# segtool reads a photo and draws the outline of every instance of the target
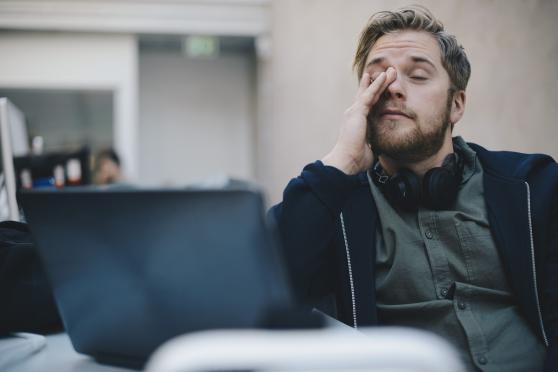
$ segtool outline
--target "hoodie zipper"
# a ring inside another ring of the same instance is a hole
[[[539,322],[544,342],[547,347],[549,346],[548,338],[545,331],[540,304],[538,292],[537,277],[535,258],[534,242],[532,226],[531,210],[530,189],[529,183],[525,182],[527,193],[528,220],[530,237],[530,241],[531,255],[534,286],[535,297],[538,314]]]
[[[351,261],[349,247],[346,232],[343,214],[341,211],[340,215],[340,219],[343,236],[346,251],[349,279],[351,295],[352,308],[353,322],[353,326],[356,330],[358,328],[357,323],[356,302],[356,298],[354,288],[354,283],[353,278]]]

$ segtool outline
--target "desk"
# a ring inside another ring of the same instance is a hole
[[[79,354],[73,349],[67,333],[53,334],[46,337],[46,346],[34,354],[25,358],[24,360],[14,362],[14,364],[10,365],[7,370],[2,370],[1,372],[9,370],[11,372],[31,372],[46,371],[69,372],[77,371],[84,372],[128,372],[132,371],[137,372],[136,370],[114,367],[97,363],[95,360],[85,355]],[[2,342],[9,342],[5,338]]]
[[[177,337],[161,347],[152,357],[149,367],[151,371],[168,371],[173,372],[186,371],[229,370],[296,370],[375,371],[396,370],[401,371],[464,372],[459,356],[447,342],[435,335],[414,329],[390,327],[363,329],[358,332],[346,327],[335,327],[328,329],[272,331],[268,330],[218,330],[193,333]],[[62,372],[78,371],[89,372],[138,372],[133,370],[98,364],[93,359],[75,352],[67,335],[63,333],[46,337],[46,345],[36,353],[10,365],[0,371],[21,372],[51,371]],[[17,343],[17,338],[1,340],[3,345],[5,341]]]
[[[124,368],[101,364],[97,362],[92,358],[82,354],[77,353],[73,348],[69,336],[65,333],[60,333],[46,336],[46,345],[35,353],[10,364],[6,368],[2,368],[3,363],[0,363],[0,372],[29,372],[46,371],[69,372],[77,371],[92,372],[138,372],[138,370]],[[339,328],[354,331],[350,327],[322,313],[315,310],[319,314],[323,316],[329,328]],[[14,347],[22,340],[15,337],[12,338],[0,339],[0,350],[6,346]]]

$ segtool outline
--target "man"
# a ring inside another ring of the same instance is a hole
[[[283,202],[270,210],[279,227],[294,287],[300,297],[312,304],[329,294],[335,295],[337,318],[353,327],[377,325],[402,325],[430,330],[444,337],[458,349],[466,366],[472,371],[530,371],[558,369],[556,345],[558,338],[558,166],[549,156],[490,151],[451,136],[453,127],[463,115],[470,69],[466,55],[454,37],[445,32],[441,23],[425,8],[412,7],[374,14],[361,35],[354,63],[360,82],[354,104],[347,110],[336,145],[322,160],[308,165],[285,189]]]

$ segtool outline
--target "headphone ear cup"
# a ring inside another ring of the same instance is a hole
[[[421,199],[421,184],[419,179],[412,171],[405,169],[400,169],[398,173],[393,176],[386,184],[385,190],[389,199],[402,208],[408,210],[416,210]]]
[[[430,170],[423,176],[423,202],[426,207],[436,210],[440,210],[448,208],[455,202],[459,186],[458,179],[452,172],[445,168],[439,167]]]

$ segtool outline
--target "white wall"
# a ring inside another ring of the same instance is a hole
[[[139,156],[139,179],[142,184],[153,184],[180,185],[224,175],[245,179],[254,179],[254,90],[253,86],[254,74],[253,62],[249,54],[225,55],[216,59],[200,60],[189,59],[177,53],[152,51],[140,54],[139,73],[139,145],[141,150]]]
[[[137,174],[137,124],[136,120],[137,100],[137,44],[135,36],[122,34],[109,34],[34,32],[14,32],[2,31],[0,35],[0,88],[99,90],[114,90],[114,144],[122,159],[127,177],[133,180]]]
[[[356,91],[357,83],[351,65],[359,34],[370,16],[377,11],[395,8],[418,1],[380,0],[375,1],[363,0],[274,0],[272,11],[273,52],[272,66],[264,72],[263,78],[273,82],[273,88],[260,98],[266,101],[267,113],[261,113],[259,140],[260,156],[258,172],[274,203],[280,200],[282,191],[291,177],[297,176],[306,163],[322,158],[333,147],[344,110],[350,105]],[[430,8],[463,45],[472,63],[472,70],[465,116],[456,127],[456,133],[494,149],[505,149],[528,152],[545,152],[558,158],[558,124],[558,87],[556,73],[558,62],[558,1],[485,0],[429,0],[419,2]]]

